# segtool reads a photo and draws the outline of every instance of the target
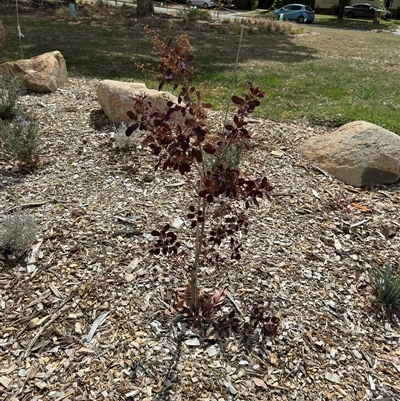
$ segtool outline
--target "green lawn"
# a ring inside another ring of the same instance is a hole
[[[266,97],[257,114],[278,121],[290,121],[306,119],[319,124],[337,125],[354,120],[367,120],[400,134],[400,37],[389,32],[389,25],[375,26],[370,21],[362,21],[362,25],[352,26],[353,20],[339,24],[327,17],[325,21],[326,26],[292,24],[291,28],[295,35],[269,33],[272,21],[245,22],[244,32],[235,84],[235,92],[240,93],[246,81],[252,80],[266,92]],[[106,7],[106,14],[90,15],[92,26],[85,20],[78,23],[61,19],[55,20],[44,18],[42,13],[32,17],[28,10],[20,15],[22,50],[25,58],[48,51],[59,50],[67,61],[68,72],[101,78],[144,81],[148,85],[156,87],[155,81],[143,75],[135,66],[136,62],[155,63],[150,54],[151,48],[143,32],[143,25],[147,23],[167,38],[187,33],[194,48],[196,57],[195,64],[198,69],[197,85],[204,90],[204,98],[218,107],[224,107],[232,84],[241,27],[238,22],[207,24],[203,22],[184,22],[182,18],[153,17],[143,21],[136,21],[134,13],[130,10],[117,11]],[[18,58],[20,48],[15,14],[8,14],[1,17],[7,32],[7,39],[4,46],[5,56],[9,59]],[[47,9],[48,16],[53,15],[54,9]],[[78,10],[78,16],[84,16],[84,10]]]

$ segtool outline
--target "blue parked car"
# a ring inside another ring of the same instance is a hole
[[[311,23],[315,20],[314,11],[309,6],[301,4],[290,4],[285,6],[274,11],[272,15],[274,19],[280,19],[281,14],[283,14],[282,18],[285,20],[296,21],[300,23]]]

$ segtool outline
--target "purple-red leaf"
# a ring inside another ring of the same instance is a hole
[[[127,114],[128,117],[132,120],[136,120],[137,115],[132,111],[128,111]]]
[[[184,175],[186,173],[190,172],[191,170],[191,168],[189,164],[185,162],[180,165],[179,165],[178,169],[181,174]]]
[[[193,155],[199,163],[202,162],[202,156],[201,152],[197,149],[193,149],[192,152]]]
[[[237,96],[232,96],[231,101],[235,104],[240,105],[244,105],[245,102],[244,99]]]
[[[207,153],[210,154],[214,154],[216,150],[211,144],[206,144],[203,146],[203,150]]]
[[[250,108],[254,108],[253,109],[259,106],[260,104],[261,103],[257,100],[252,100],[248,103],[248,107]]]
[[[139,127],[139,123],[135,123],[133,124],[129,127],[127,128],[125,133],[128,137]]]

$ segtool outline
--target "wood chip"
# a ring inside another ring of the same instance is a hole
[[[280,158],[284,156],[285,152],[278,150],[272,150],[270,154],[276,157]]]
[[[185,341],[185,343],[187,346],[194,347],[200,346],[200,343],[198,338],[196,337],[194,338],[192,338]]]
[[[328,372],[326,372],[325,375],[325,379],[335,383],[338,384],[340,384],[340,376],[334,373]]]
[[[12,381],[11,379],[5,376],[0,376],[0,383],[3,387],[7,389]]]
[[[111,312],[112,311],[107,311],[102,314],[94,321],[90,330],[86,338],[86,341],[90,343],[97,329],[104,321]]]

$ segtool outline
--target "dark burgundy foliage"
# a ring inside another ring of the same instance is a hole
[[[207,125],[207,109],[212,107],[209,103],[202,102],[201,93],[188,83],[196,71],[189,65],[194,58],[190,44],[186,35],[179,36],[173,45],[172,39],[165,44],[152,30],[148,29],[147,33],[151,38],[155,54],[160,58],[157,71],[160,81],[159,90],[167,83],[171,83],[175,89],[179,87],[178,104],[168,101],[163,109],[156,109],[144,95],[133,98],[132,110],[127,113],[133,124],[126,130],[126,135],[131,135],[137,128],[146,132],[143,144],[148,146],[156,159],[155,168],[170,169],[177,171],[190,182],[199,206],[190,206],[187,218],[190,222],[190,227],[196,230],[195,243],[196,263],[203,265],[210,263],[217,267],[225,260],[216,251],[216,247],[226,241],[230,247],[230,258],[239,261],[242,248],[238,233],[247,234],[248,221],[245,215],[245,209],[252,205],[258,206],[258,200],[264,197],[268,198],[272,187],[266,178],[245,178],[240,168],[240,159],[243,152],[249,148],[250,134],[247,128],[247,117],[260,105],[259,100],[265,96],[256,85],[248,83],[248,91],[241,96],[232,96],[232,105],[237,109],[232,120],[219,129]],[[153,230],[152,235],[158,238],[153,251],[156,254],[178,254],[179,243],[175,232],[167,225],[161,230]],[[235,330],[237,320],[233,313],[224,324],[223,332]]]
[[[157,255],[161,252],[165,255],[173,253],[173,254],[177,254],[178,249],[180,244],[177,240],[177,235],[173,231],[169,231],[171,226],[165,225],[161,231],[153,230],[150,234],[158,238],[152,252]]]
[[[278,327],[280,319],[267,313],[267,308],[257,303],[255,303],[252,310],[250,318],[250,322],[251,326],[255,329],[259,328],[260,332],[263,337],[270,336],[276,336]]]
[[[222,339],[229,337],[231,333],[235,335],[237,335],[239,331],[240,324],[240,320],[235,316],[235,310],[232,310],[227,317],[225,317],[218,322],[217,324],[217,328],[219,336]]]
[[[258,338],[262,339],[266,337],[271,337],[276,336],[278,327],[280,321],[278,317],[266,314],[266,308],[260,306],[256,303],[250,313],[251,315],[250,322],[246,322],[237,317],[234,310],[214,324],[218,334],[221,339],[225,339],[231,335],[240,335],[245,341],[251,337],[254,339]]]

